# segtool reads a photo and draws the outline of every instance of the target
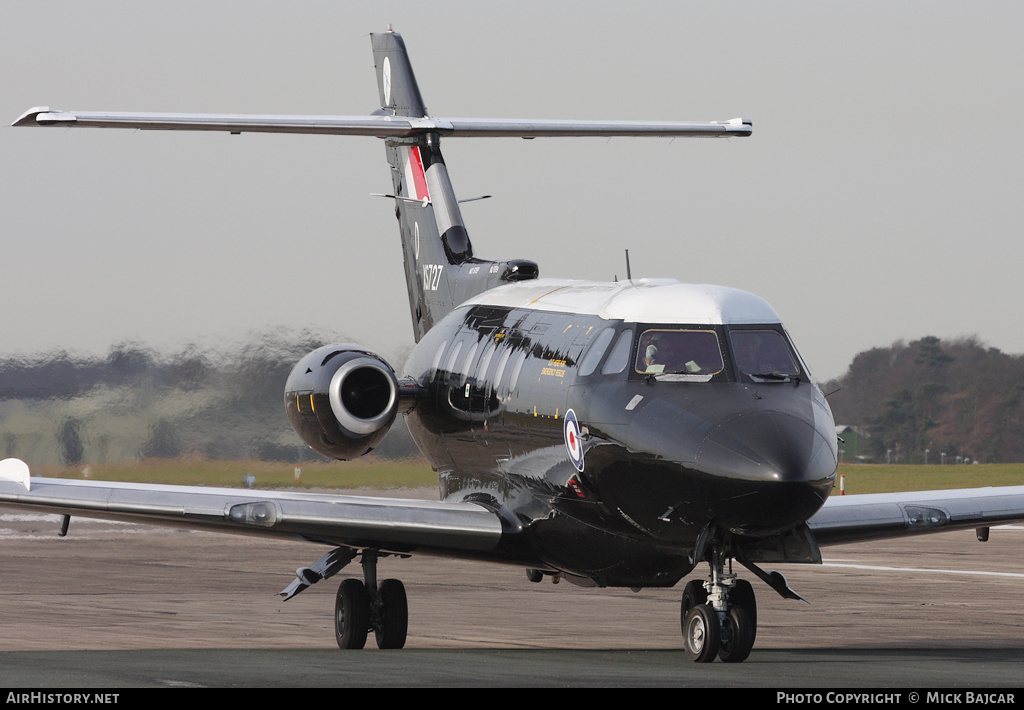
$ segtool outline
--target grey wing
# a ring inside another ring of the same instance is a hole
[[[386,552],[428,551],[478,556],[496,548],[502,536],[502,522],[498,515],[476,504],[308,493],[39,478],[29,476],[29,467],[17,459],[0,461],[0,505],[67,515],[166,525],[218,531],[305,539],[337,546],[370,547]]]
[[[981,528],[1024,520],[1024,486],[876,494],[833,496],[807,523],[819,545],[828,545],[968,528]]]

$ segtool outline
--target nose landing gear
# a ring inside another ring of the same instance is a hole
[[[681,626],[686,654],[692,661],[704,663],[713,661],[717,655],[723,662],[736,663],[744,661],[750,654],[756,635],[756,600],[750,583],[737,578],[731,571],[725,573],[724,556],[716,545],[711,553],[711,580],[702,583],[692,580],[685,585],[681,605]]]

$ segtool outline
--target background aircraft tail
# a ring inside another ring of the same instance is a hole
[[[496,262],[476,258],[441,154],[439,130],[409,137],[386,139],[386,151],[392,174],[397,217],[400,227],[412,319],[417,342],[436,323],[463,301],[484,291],[507,282],[536,278],[539,270],[535,262],[523,260]],[[390,32],[371,34],[381,105],[379,114],[417,118],[428,116],[401,35]]]

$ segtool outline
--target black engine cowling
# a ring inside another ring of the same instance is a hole
[[[331,458],[349,460],[366,454],[379,444],[396,418],[399,406],[399,388],[395,373],[388,363],[374,353],[351,344],[333,344],[321,347],[302,358],[289,375],[285,389],[285,404],[290,422],[301,438],[314,450]]]

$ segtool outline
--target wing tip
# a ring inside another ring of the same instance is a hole
[[[16,120],[10,125],[15,126],[38,126],[37,119],[38,114],[47,113],[51,110],[46,106],[41,107],[34,107],[25,112]]]
[[[77,121],[75,114],[60,111],[52,110],[47,106],[34,107],[25,112],[15,121],[11,125],[17,127],[33,127],[55,125],[67,125]]]
[[[22,460],[15,458],[9,458],[0,461],[0,480],[5,480],[20,484],[24,487],[27,493],[30,489],[30,471],[28,465]]]

